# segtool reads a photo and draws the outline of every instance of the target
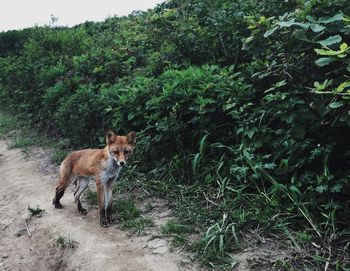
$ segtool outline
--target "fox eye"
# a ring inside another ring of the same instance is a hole
[[[119,154],[119,151],[116,150],[112,152],[115,154]]]
[[[131,152],[129,150],[125,150],[124,152],[125,154],[129,154]]]

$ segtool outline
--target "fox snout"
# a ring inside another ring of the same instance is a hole
[[[124,166],[126,163],[126,159],[125,155],[121,152],[119,153],[117,154],[119,155],[114,156],[114,159],[118,166]]]
[[[120,161],[117,161],[117,165],[120,166],[124,166],[126,163],[126,161],[122,161],[124,160]]]

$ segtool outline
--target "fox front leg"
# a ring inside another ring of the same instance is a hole
[[[108,227],[109,225],[106,214],[105,203],[105,185],[99,181],[97,181],[96,184],[97,192],[97,196],[99,208],[100,222],[100,226],[103,227]]]
[[[106,186],[107,190],[106,196],[107,195],[105,202],[105,208],[107,220],[109,224],[114,224],[115,222],[115,221],[112,217],[112,193],[113,189],[112,188],[114,180],[114,178],[112,178],[108,180],[107,187]]]

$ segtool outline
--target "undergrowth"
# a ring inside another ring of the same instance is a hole
[[[350,131],[349,97],[350,91],[350,7],[347,0],[273,1],[230,0],[204,1],[170,0],[146,12],[137,12],[125,17],[112,17],[101,23],[87,22],[73,28],[59,27],[36,27],[25,30],[0,33],[0,101],[2,109],[16,114],[16,121],[0,120],[0,132],[4,133],[31,125],[43,134],[55,137],[56,141],[47,144],[58,149],[52,159],[57,162],[63,158],[67,149],[101,147],[105,145],[105,133],[108,128],[116,128],[121,135],[131,130],[137,130],[137,144],[129,169],[123,173],[124,182],[114,190],[136,190],[144,197],[154,195],[166,197],[174,210],[178,225],[189,225],[195,233],[176,232],[186,229],[169,224],[164,233],[172,231],[176,242],[195,252],[203,263],[214,268],[232,268],[237,264],[233,254],[252,243],[246,241],[252,231],[258,240],[272,240],[288,252],[285,257],[270,264],[274,269],[349,270],[350,218],[349,198],[350,184],[350,142],[347,136]],[[147,224],[134,203],[116,198],[120,220],[140,231]],[[44,138],[38,139],[28,131],[13,133],[15,145],[23,147],[45,143]],[[266,244],[262,241],[254,247],[262,247]]]
[[[12,114],[0,111],[0,139],[9,139],[9,148],[20,148],[24,154],[28,154],[28,148],[33,147],[40,147],[49,148],[52,150],[51,155],[51,162],[56,164],[60,164],[67,155],[69,151],[67,143],[64,139],[58,139],[38,129],[30,123],[25,121],[21,118]]]
[[[27,208],[30,213],[31,218],[33,216],[37,216],[42,215],[40,214],[46,210],[41,209],[38,205],[36,208],[30,207],[28,204],[28,208]]]
[[[143,234],[146,229],[155,225],[151,218],[144,216],[134,200],[130,198],[124,199],[115,198],[113,202],[114,209],[115,213],[114,215],[118,223],[122,229],[126,229],[130,230],[133,234]]]
[[[73,239],[73,238],[69,236],[67,237],[60,235],[55,239],[56,244],[61,248],[76,248],[78,246],[78,242]]]

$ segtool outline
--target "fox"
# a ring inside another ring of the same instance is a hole
[[[52,202],[55,208],[59,209],[63,208],[60,200],[64,194],[66,188],[74,181],[77,183],[77,188],[74,194],[74,199],[77,205],[78,213],[85,214],[88,212],[82,206],[80,199],[81,195],[88,186],[91,179],[94,179],[96,183],[97,196],[100,220],[100,227],[107,227],[115,222],[112,217],[112,188],[113,184],[119,177],[122,167],[126,165],[126,162],[133,152],[136,138],[136,132],[132,131],[122,137],[112,130],[108,130],[106,134],[106,146],[102,149],[87,149],[74,151],[65,158],[61,164],[60,169],[60,175],[58,183],[55,189],[55,194]]]

